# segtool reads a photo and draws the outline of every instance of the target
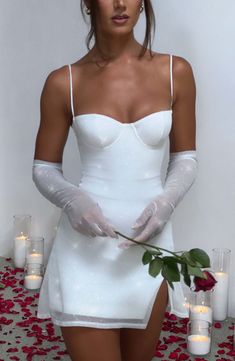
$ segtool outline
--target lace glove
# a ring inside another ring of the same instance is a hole
[[[87,236],[108,236],[118,238],[118,237],[114,230],[113,226],[109,224],[107,220],[104,216],[100,207],[90,196],[76,186],[70,183],[63,177],[62,164],[60,163],[49,162],[41,160],[34,160],[33,165],[33,180],[37,188],[41,194],[58,207],[63,209],[67,215],[71,224],[74,229]]]
[[[166,223],[170,218],[171,215],[175,208],[193,184],[196,177],[197,169],[197,164],[196,151],[190,151],[175,152],[170,154],[170,159],[167,171],[166,179],[163,193],[160,194],[145,208],[132,227],[132,229],[140,229],[144,227],[143,231],[133,240],[144,242],[151,238],[162,231]],[[133,242],[129,241],[119,244],[119,248],[126,248],[137,245]]]

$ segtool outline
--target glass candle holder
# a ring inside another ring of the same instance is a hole
[[[41,285],[43,278],[43,266],[42,264],[38,264],[35,263],[31,264],[26,264],[25,269],[24,280],[24,284],[25,288],[32,290],[38,289],[42,286]]]
[[[235,323],[233,323],[233,351],[235,351]]]
[[[187,338],[187,349],[190,354],[195,355],[206,355],[210,353],[211,351],[211,332],[212,330],[211,323],[204,320],[191,320],[193,321],[189,321],[187,327],[188,327]]]
[[[29,237],[29,238],[26,242],[26,264],[44,264],[44,238],[42,237]]]
[[[208,291],[202,291],[195,292],[192,288],[191,291],[190,296],[189,317],[190,321],[197,320],[204,320],[212,324],[213,319],[212,312],[212,299],[213,289]]]
[[[187,286],[187,290],[186,288],[185,290],[183,286],[183,291],[184,297],[183,306],[185,310],[188,314],[188,318],[189,317],[189,313],[190,301],[190,290]]]
[[[212,269],[214,273],[214,276],[217,281],[216,285],[215,285],[212,299],[213,315],[214,320],[222,321],[227,319],[228,313],[228,307],[229,285],[229,274],[230,262],[231,250],[226,248],[214,248],[212,251]]]
[[[13,254],[13,262],[15,267],[24,268],[25,264],[26,252],[26,241],[29,237],[30,235],[31,221],[31,216],[29,215],[14,215],[13,218],[13,231],[14,235]]]

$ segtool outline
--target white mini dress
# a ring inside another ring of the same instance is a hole
[[[122,249],[118,248],[118,244],[126,240],[119,235],[119,239],[108,237],[91,237],[85,236],[72,228],[66,214],[62,211],[58,226],[57,234],[52,247],[40,291],[37,313],[37,318],[51,318],[53,323],[62,326],[83,326],[99,328],[136,328],[143,329],[147,327],[153,305],[163,278],[160,274],[155,278],[148,274],[148,265],[143,265],[142,260],[144,250],[140,245]],[[169,135],[172,124],[172,108],[152,113],[132,123],[123,123],[104,114],[90,114],[74,115],[71,65],[69,64],[71,106],[73,114],[73,130],[76,136],[82,165],[82,175],[78,186],[98,202],[104,214],[116,230],[127,236],[134,238],[137,234],[131,227],[149,202],[163,191],[162,175],[164,158],[169,156]],[[174,283],[174,292],[168,285],[169,297],[169,311],[180,317],[188,317],[188,313],[184,306],[184,296],[181,283]],[[174,251],[174,243],[170,219],[160,233],[147,242]],[[173,94],[172,71],[172,55],[170,55],[171,96]]]

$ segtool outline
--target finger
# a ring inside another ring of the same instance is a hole
[[[96,223],[92,223],[85,218],[83,218],[81,223],[81,227],[80,228],[84,230],[87,236],[88,235],[93,237],[99,235],[97,225]]]
[[[144,230],[136,237],[133,239],[140,242],[144,242],[146,241],[158,231],[158,221],[157,223],[156,218],[151,218]]]
[[[102,210],[98,204],[97,207],[94,212],[93,215],[93,221],[96,220],[96,222],[95,222],[103,233],[102,235],[105,236],[107,236],[118,239],[118,235],[116,233],[113,225],[111,225],[109,219],[104,216]],[[91,218],[89,221],[91,222]]]
[[[102,231],[108,236],[114,238],[118,238],[118,236],[115,232],[115,231],[111,225],[105,222],[99,222],[99,226]]]
[[[104,217],[105,221],[106,224],[109,229],[109,230],[111,233],[111,237],[113,237],[117,239],[118,239],[118,234],[116,232],[116,226],[113,225],[108,217]]]
[[[132,227],[132,229],[135,229],[145,225],[145,224],[153,214],[153,212],[155,209],[155,208],[152,204],[145,208],[144,210],[141,214],[140,217],[138,217],[135,223]]]
[[[100,229],[99,225],[95,223],[91,223],[90,226],[91,230],[95,233],[95,235],[101,236],[105,236],[105,233]]]
[[[118,248],[125,249],[126,249],[132,246],[134,244],[131,242],[122,242],[124,243],[120,243],[118,246]]]
[[[81,226],[80,227],[76,229],[76,230],[82,234],[87,237],[87,236],[90,237],[95,237],[96,235],[96,234],[88,229]]]

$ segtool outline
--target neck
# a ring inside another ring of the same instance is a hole
[[[132,57],[137,57],[141,49],[141,45],[135,40],[133,32],[131,34],[120,36],[115,36],[102,34],[100,35],[91,51],[91,55],[95,57],[97,61],[102,60],[107,57],[109,61],[113,62],[120,61],[128,62]]]

